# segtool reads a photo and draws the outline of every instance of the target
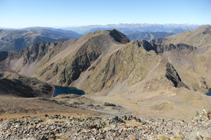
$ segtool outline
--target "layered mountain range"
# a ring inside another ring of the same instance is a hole
[[[66,41],[73,38],[80,38],[81,36],[81,35],[77,33],[72,31],[68,31],[59,29],[54,29],[38,28],[31,28],[33,29],[15,30],[0,30],[0,49],[1,51],[16,50],[21,50],[26,48],[32,45],[33,44],[43,42],[48,42],[50,43],[60,41]]]
[[[177,33],[169,32],[135,32],[133,33],[132,33],[125,35],[129,38],[127,39],[134,40],[150,40],[159,38],[163,38],[174,35]]]
[[[211,51],[210,47],[210,26],[203,26],[191,31],[187,31],[181,34],[162,39],[157,39],[149,41],[142,40],[140,41],[134,40],[130,41],[126,36],[117,30],[109,30],[92,32],[85,35],[79,39],[72,39],[67,41],[52,43],[36,43],[25,49],[17,51],[0,51],[0,66],[3,76],[6,72],[15,73],[19,75],[33,77],[50,85],[73,86],[84,90],[87,96],[95,100],[113,102],[125,107],[138,115],[144,115],[148,117],[158,114],[164,116],[176,115],[177,117],[181,115],[189,115],[198,109],[207,108],[209,105],[210,99],[204,94],[211,85],[211,79],[209,78],[210,68],[210,56]],[[2,76],[2,81],[8,77]]]
[[[90,32],[94,32],[98,30],[109,30],[114,29],[114,28],[118,30],[124,34],[130,34],[136,32],[168,32],[177,33],[181,33],[189,29],[190,30],[194,29],[198,27],[199,27],[199,25],[191,24],[149,24],[145,23],[139,24],[125,24],[119,23],[121,24],[117,24],[99,25],[92,25],[76,27],[67,27],[62,29],[71,30],[77,32],[81,34],[85,34]]]

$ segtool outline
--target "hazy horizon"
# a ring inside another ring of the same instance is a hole
[[[92,24],[94,25],[90,25],[74,26],[58,27],[42,26],[32,26],[22,27],[16,28],[8,27],[4,27],[0,26],[0,28],[5,29],[3,28],[8,29],[20,29],[35,28],[51,28],[58,29],[73,28],[81,27],[92,26],[100,26],[104,27],[102,26],[115,25],[128,25],[126,24],[131,25],[137,25],[135,24],[144,25],[144,24],[151,25],[191,25],[200,26],[207,25],[211,25],[211,24],[202,24],[198,25],[200,24],[185,23],[178,24],[170,23],[163,24],[151,23],[120,23],[118,24],[107,24],[103,25],[95,24],[97,25]]]
[[[184,0],[172,1],[164,0],[160,1],[154,0],[145,1],[141,0],[114,0],[116,1],[109,0],[105,1],[89,0],[91,1],[81,0],[77,1],[71,0],[44,0],[46,1],[38,0],[18,0],[0,0],[0,12],[2,13],[1,18],[0,27],[5,28],[16,28],[39,27],[51,27],[56,28],[73,27],[77,27],[91,25],[123,24],[136,24],[136,23],[140,24],[144,23],[151,24],[193,24],[200,25],[211,24],[211,19],[209,18],[211,11],[210,7],[211,5],[211,1],[207,0],[190,0],[182,1]]]

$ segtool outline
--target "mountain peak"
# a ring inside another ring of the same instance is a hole
[[[111,29],[113,30],[108,30],[110,35],[114,38],[114,40],[118,42],[124,44],[126,44],[131,41],[123,34],[119,31],[115,29]]]

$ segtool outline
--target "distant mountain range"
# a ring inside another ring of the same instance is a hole
[[[128,34],[136,32],[166,32],[181,33],[185,31],[186,30],[191,30],[196,28],[200,26],[201,25],[191,24],[148,24],[145,23],[141,24],[117,24],[99,25],[93,25],[77,27],[71,27],[61,28],[67,30],[71,30],[77,32],[81,34],[85,34],[91,32],[93,32],[99,30],[105,30],[116,29],[125,34]]]
[[[106,25],[93,25],[77,27],[66,27],[68,28],[57,29],[49,27],[31,27],[20,29],[4,28],[0,28],[0,50],[6,51],[11,50],[20,50],[30,46],[31,45],[35,43],[46,42],[66,41],[73,38],[79,38],[83,35],[80,34],[85,34],[90,32],[94,32],[98,30],[104,30],[117,29],[121,32],[125,34],[130,40],[148,40],[167,37],[178,33],[181,33],[187,30],[191,30],[199,26],[200,25],[190,24],[110,24]]]
[[[163,38],[174,35],[175,34],[177,33],[167,32],[139,32],[137,33],[132,33],[125,35],[129,38],[127,39],[134,40],[150,40],[158,38]]]
[[[35,43],[46,42],[50,42],[48,43],[59,41],[65,41],[74,38],[80,38],[82,35],[72,31],[65,30],[50,28],[44,28],[38,27],[40,28],[28,28],[21,30],[0,30],[0,50],[8,51],[9,50],[20,50],[30,46],[31,45]]]

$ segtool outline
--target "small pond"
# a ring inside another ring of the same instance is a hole
[[[211,87],[208,92],[206,94],[207,96],[211,96]]]
[[[80,90],[75,87],[66,87],[58,86],[54,86],[55,89],[53,97],[55,97],[61,94],[74,94],[81,95],[85,95],[85,92],[82,90]]]

